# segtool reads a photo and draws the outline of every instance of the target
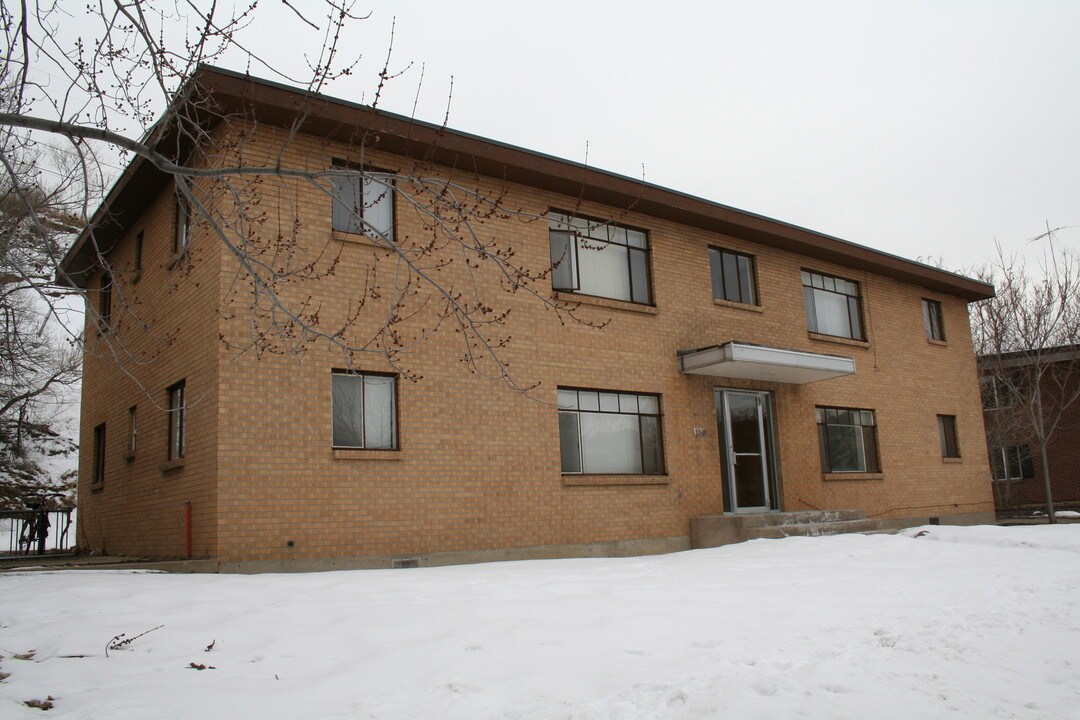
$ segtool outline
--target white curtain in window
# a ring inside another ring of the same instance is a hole
[[[580,417],[583,472],[588,473],[637,474],[642,472],[639,423],[638,417],[633,415],[589,413],[581,412]]]
[[[817,332],[824,334],[845,337],[851,337],[851,330],[848,309],[848,300],[846,296],[836,293],[814,290],[814,302],[817,325]]]
[[[364,205],[363,216],[368,225],[378,233],[384,235],[389,239],[393,240],[393,190],[389,185],[366,176],[363,182]],[[366,232],[371,233],[370,228]]]
[[[395,434],[394,421],[394,378],[379,376],[364,376],[364,419],[365,447],[369,449],[389,449],[393,447]]]
[[[578,238],[577,260],[579,279],[579,291],[586,294],[622,300],[631,300],[629,271],[627,255],[627,248],[617,245],[607,244],[587,238]]]

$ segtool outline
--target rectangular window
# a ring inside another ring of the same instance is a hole
[[[144,230],[137,233],[135,240],[133,266],[134,264],[134,272],[137,273],[141,272],[143,263],[143,252]]]
[[[133,457],[136,453],[137,441],[137,406],[131,406],[128,413],[129,423],[129,437],[127,453],[129,457]]]
[[[391,375],[334,371],[332,375],[332,409],[333,431],[332,444],[334,448],[373,449],[397,449],[396,390],[396,376]]]
[[[173,460],[183,458],[185,453],[186,431],[185,427],[186,417],[185,381],[182,380],[168,389],[168,447],[167,460]]]
[[[942,458],[960,458],[956,426],[956,417],[949,415],[938,415],[937,417],[941,452]]]
[[[803,270],[801,274],[804,291],[807,325],[811,332],[859,340],[866,340],[862,327],[859,289],[857,283],[840,278]]]
[[[922,308],[925,332],[927,338],[931,340],[944,341],[945,337],[943,326],[942,311],[942,307],[940,302],[931,300],[922,299]]]
[[[995,375],[981,377],[980,382],[983,410],[992,410],[1010,407],[1016,404],[1017,392],[1022,382],[1022,377],[1018,375],[1011,375],[1007,381]]]
[[[110,272],[106,271],[102,274],[99,298],[99,318],[101,329],[104,332],[107,328],[111,318],[111,308],[112,286],[113,282]]]
[[[353,174],[333,175],[332,180],[333,187],[332,226],[335,231],[385,238],[393,242],[394,214],[394,182],[383,173],[368,168],[351,165],[343,161],[333,160],[333,167]]]
[[[649,271],[649,246],[647,232],[606,222],[588,219],[552,212],[549,216],[549,235],[553,289],[645,304],[652,304]]]
[[[872,410],[818,407],[816,413],[819,435],[819,443],[822,471],[834,473],[845,472],[881,472],[877,449],[875,416]]]
[[[103,485],[105,472],[105,456],[106,424],[102,423],[94,428],[94,441],[93,464],[92,487],[99,487]]]
[[[993,479],[999,481],[1031,478],[1035,477],[1031,451],[1029,446],[1025,444],[993,448],[990,452],[990,461]]]
[[[173,250],[174,255],[181,255],[186,251],[190,243],[191,236],[190,207],[187,198],[180,194],[178,189],[176,205],[176,214]]]
[[[561,462],[562,473],[609,474],[664,474],[662,432],[659,399],[657,395],[559,388],[558,392]]]
[[[755,289],[753,257],[730,251],[709,247],[709,255],[713,294],[714,299],[753,305],[757,304]]]

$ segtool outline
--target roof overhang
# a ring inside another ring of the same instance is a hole
[[[994,297],[994,286],[804,228],[624,176],[407,117],[202,64],[179,95],[175,113],[206,128],[233,119],[296,130],[297,117],[304,117],[304,133],[436,164],[470,177],[482,175],[635,212],[754,242],[866,272],[876,273],[971,301]],[[172,179],[143,157],[136,157],[95,214],[89,230],[83,233],[61,263],[60,283],[83,285],[97,266],[97,251],[105,253],[144,211],[146,206]],[[189,133],[178,132],[176,122],[165,121],[151,131],[146,143],[168,157],[183,158],[190,149]]]
[[[855,363],[852,358],[790,350],[735,342],[679,353],[680,368],[682,373],[793,384],[804,384],[849,375],[855,373]]]

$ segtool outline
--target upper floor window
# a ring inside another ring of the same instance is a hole
[[[173,460],[183,458],[185,453],[186,435],[186,410],[185,381],[182,380],[168,388],[167,392],[168,398],[168,441],[167,460]]]
[[[106,330],[111,318],[112,300],[112,278],[110,272],[106,271],[102,274],[99,298],[99,318],[102,332]]]
[[[652,304],[649,271],[649,249],[647,232],[627,227],[558,213],[551,213],[549,233],[553,289],[567,291],[643,304]]]
[[[568,389],[559,388],[558,393],[561,460],[562,473],[640,474],[662,474],[664,465],[659,397],[655,395]]]
[[[877,450],[875,417],[872,410],[818,407],[816,412],[819,435],[819,450],[823,472],[881,472]]]
[[[372,449],[397,449],[396,392],[396,376],[390,375],[334,371],[332,375],[332,390],[333,448]]]
[[[940,302],[931,300],[922,299],[922,308],[925,332],[928,339],[939,341],[944,341],[945,337],[942,314],[942,307]]]
[[[94,428],[93,472],[92,477],[92,487],[96,488],[102,486],[104,481],[105,468],[106,424],[102,423]]]
[[[753,305],[757,304],[754,275],[754,259],[750,256],[716,248],[709,248],[710,266],[714,299]]]
[[[336,175],[332,177],[333,189],[332,223],[333,231],[383,237],[392,242],[394,223],[394,193],[392,180],[382,179],[380,173],[369,168],[351,165],[345,161],[333,160],[334,168],[357,171],[351,174]]]
[[[176,203],[176,209],[175,228],[173,246],[173,251],[174,255],[180,255],[184,253],[190,244],[191,236],[191,218],[190,205],[186,197],[178,192]]]
[[[127,457],[134,457],[136,452],[137,444],[137,406],[131,406],[128,411],[129,429]]]
[[[960,453],[958,447],[958,440],[956,424],[956,417],[951,415],[937,415],[941,454],[943,458],[960,458]]]
[[[865,335],[862,328],[859,289],[857,283],[840,278],[804,270],[801,274],[804,291],[804,297],[808,329],[812,332],[865,341]]]
[[[983,411],[1011,407],[1017,403],[1017,392],[1020,382],[1020,376],[1014,373],[1007,381],[996,375],[981,376],[980,381],[980,387],[982,400]]]

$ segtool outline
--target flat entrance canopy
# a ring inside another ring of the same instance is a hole
[[[796,384],[804,384],[855,373],[855,363],[852,358],[782,349],[736,342],[729,342],[724,344],[679,353],[680,368],[683,373]]]

